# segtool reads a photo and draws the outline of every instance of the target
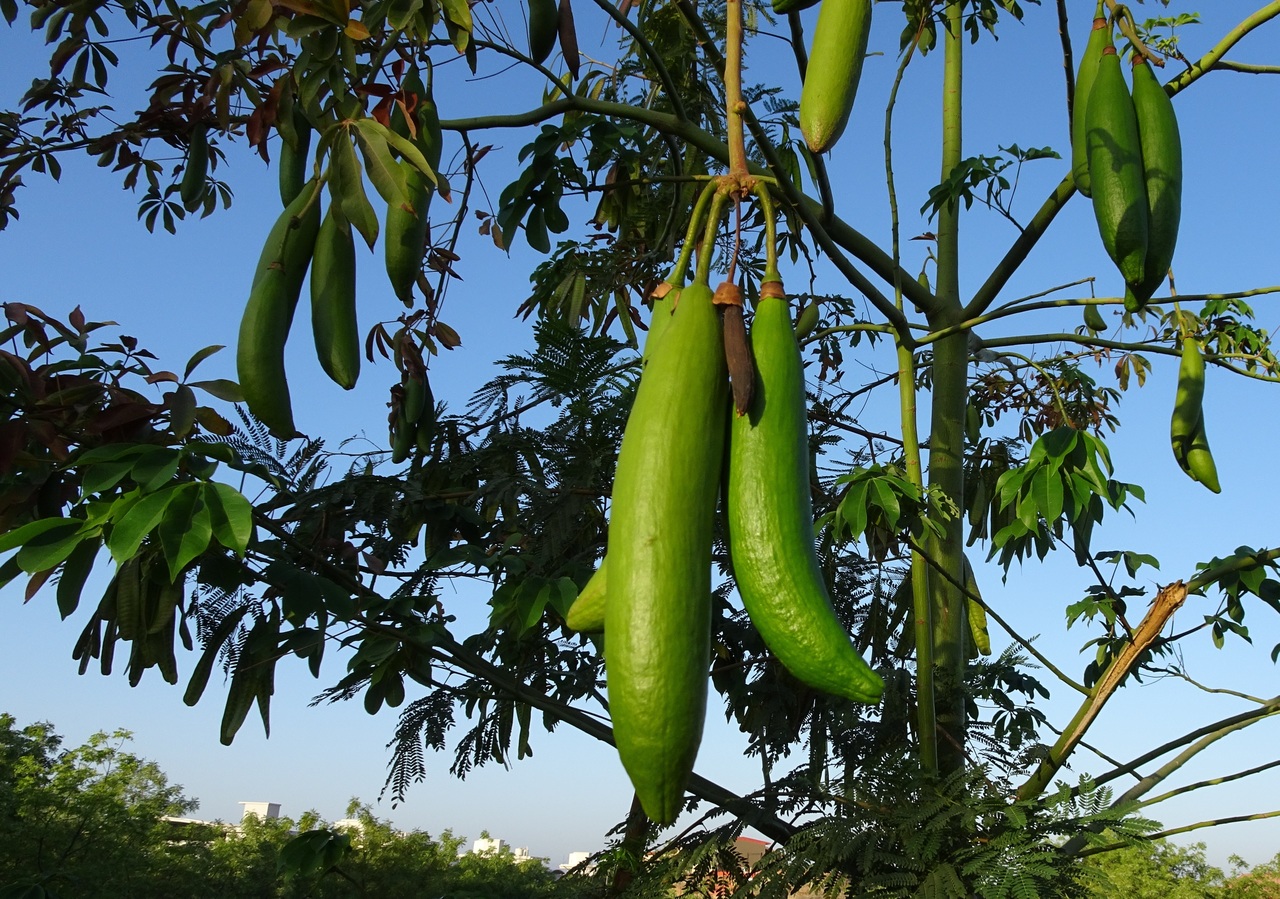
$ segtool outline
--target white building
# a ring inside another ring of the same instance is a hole
[[[280,803],[255,801],[247,802],[239,802],[242,807],[242,823],[248,816],[253,815],[262,820],[279,819],[281,807]]]
[[[481,838],[474,841],[472,851],[473,854],[482,855],[491,855],[501,854],[507,846],[506,842],[499,839]]]
[[[514,861],[519,862],[529,861],[533,858],[530,853],[528,847],[521,847],[511,848],[503,839],[481,838],[474,841],[472,850],[472,854],[483,855],[496,855],[508,853]]]
[[[587,862],[592,853],[583,851],[575,851],[569,853],[567,863],[563,863],[558,866],[559,870],[567,872],[580,866]],[[594,865],[592,865],[587,868],[588,873],[594,869]]]

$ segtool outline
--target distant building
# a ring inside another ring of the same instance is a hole
[[[501,854],[507,845],[505,841],[499,839],[481,838],[474,841],[472,849],[472,854],[482,855]]]
[[[262,820],[276,819],[280,817],[281,803],[254,801],[256,802],[239,802],[242,807],[242,822],[251,814]]]
[[[490,855],[509,854],[514,861],[521,862],[529,861],[533,859],[527,847],[521,847],[511,848],[503,839],[481,838],[474,841],[471,853],[479,855]]]
[[[201,829],[207,832],[209,828],[229,834],[238,834],[242,832],[244,822],[251,816],[261,820],[274,820],[280,817],[281,803],[255,801],[238,803],[242,806],[242,816],[240,824],[228,824],[224,822],[173,816],[161,816],[160,820],[168,824],[176,835],[180,835],[179,839],[183,839]],[[206,835],[200,839],[209,839]]]
[[[582,851],[569,852],[567,863],[559,864],[558,869],[566,872],[576,868],[588,861],[593,853]],[[595,866],[592,864],[587,866],[584,870],[588,873],[592,872]]]

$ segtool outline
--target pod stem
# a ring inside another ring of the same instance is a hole
[[[751,188],[758,200],[765,224],[765,242],[766,262],[762,282],[781,281],[777,263],[777,235],[776,208],[774,204],[767,185],[758,181]]]
[[[1138,36],[1136,20],[1127,6],[1114,0],[1106,0],[1107,5],[1111,8],[1111,14],[1109,18],[1110,27],[1119,29],[1121,33],[1131,44],[1135,54],[1139,54],[1149,60],[1158,67],[1164,68],[1165,59],[1150,49]]]
[[[707,217],[703,233],[695,275],[695,284],[709,284],[709,279],[711,264],[714,254],[714,241],[729,198],[728,193],[721,189],[717,189],[711,203],[711,209]]]
[[[717,182],[711,181],[702,190],[694,206],[681,250],[676,262],[666,280],[673,288],[682,287],[694,249],[698,242],[698,235],[703,226],[707,209],[718,188]]]

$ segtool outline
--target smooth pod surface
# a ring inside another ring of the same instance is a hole
[[[1087,198],[1092,195],[1086,138],[1086,112],[1088,100],[1095,78],[1098,64],[1110,33],[1102,0],[1098,0],[1092,27],[1076,73],[1074,99],[1072,111],[1072,176],[1078,190]]]
[[[183,177],[180,183],[179,195],[187,211],[193,211],[198,207],[205,190],[209,158],[209,152],[206,127],[198,124],[191,133],[189,150]]]
[[[1182,186],[1182,150],[1179,130],[1172,102],[1147,61],[1141,58],[1133,67],[1133,100],[1141,144],[1144,175],[1148,205],[1148,245],[1145,263],[1145,279],[1134,291],[1140,301],[1146,302],[1166,279],[1173,259],[1180,222]]]
[[[617,750],[646,814],[657,823],[671,823],[681,810],[685,784],[695,762],[705,715],[710,657],[710,578],[712,531],[720,480],[728,383],[719,318],[708,284],[685,286],[667,329],[648,359],[622,440],[613,490],[608,545],[608,598],[605,611],[605,649],[608,695]]]
[[[1205,376],[1205,364],[1198,344],[1193,338],[1183,338],[1174,407],[1171,418],[1170,435],[1171,443],[1175,457],[1184,471],[1189,471],[1186,461],[1191,439],[1201,418]]]
[[[279,156],[278,187],[282,203],[287,206],[297,197],[306,182],[310,158],[311,125],[291,102],[288,112],[292,126],[287,137],[283,132]]]
[[[584,586],[566,614],[566,624],[569,629],[583,633],[598,633],[603,631],[605,626],[605,611],[607,584],[607,557],[601,561],[596,571]]]
[[[861,702],[878,702],[884,683],[860,656],[832,607],[816,552],[810,492],[809,450],[802,361],[785,299],[763,298],[758,302],[750,336],[757,369],[755,390],[748,415],[733,418],[730,440],[727,500],[729,545],[738,589],[747,612],[769,649],[794,676],[819,690]]]
[[[1171,445],[1176,460],[1185,473],[1215,493],[1221,490],[1215,463],[1208,444],[1203,417],[1203,398],[1205,382],[1205,365],[1202,352],[1197,340],[1187,337],[1183,341],[1174,408],[1171,419]]]
[[[345,389],[351,389],[356,384],[360,368],[360,341],[356,310],[355,248],[351,226],[340,218],[331,205],[322,221],[317,235],[310,282],[311,310],[314,340],[318,359],[328,376]]]
[[[1108,46],[1104,48],[1086,111],[1086,136],[1094,213],[1104,247],[1125,280],[1126,288],[1126,307],[1135,312],[1142,304],[1134,292],[1145,280],[1145,264],[1148,242],[1148,206],[1136,112],[1108,31]]]
[[[548,58],[555,46],[559,31],[559,17],[557,0],[529,0],[529,46],[530,56],[535,62],[540,64]]]
[[[815,153],[824,153],[832,147],[844,131],[850,117],[867,50],[871,23],[872,0],[826,0],[820,7],[800,100],[799,121],[809,149]]]
[[[412,209],[400,204],[389,204],[385,222],[384,261],[389,280],[397,297],[408,306],[413,303],[413,287],[421,270],[429,227],[429,210],[434,188],[427,176],[411,163],[402,160],[400,164]]]
[[[281,214],[269,233],[257,266],[249,298],[240,326],[237,345],[237,376],[249,410],[277,436],[290,438],[296,435],[284,365],[284,349],[307,270],[311,260],[320,223],[319,181],[313,180]]]

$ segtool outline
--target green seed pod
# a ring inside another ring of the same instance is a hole
[[[203,125],[196,125],[191,134],[188,157],[178,193],[187,211],[194,211],[199,205],[204,194],[208,168],[208,155],[207,127]]]
[[[726,499],[729,546],[739,593],[754,626],[775,656],[794,676],[817,689],[860,702],[878,702],[884,683],[860,656],[832,607],[816,551],[809,478],[810,461],[802,360],[785,299],[762,296],[756,310],[750,337],[758,374],[749,414],[734,417],[731,428]]]
[[[569,629],[583,633],[599,633],[604,631],[607,582],[607,556],[599,566],[568,610],[566,617],[566,624]]]
[[[800,126],[810,150],[817,155],[831,149],[847,125],[852,109],[867,49],[871,24],[872,0],[830,0],[821,5],[816,25],[799,107]]]
[[[1133,71],[1133,101],[1139,129],[1148,206],[1148,244],[1145,262],[1145,278],[1134,291],[1140,301],[1145,303],[1165,281],[1173,258],[1180,221],[1182,181],[1182,151],[1179,130],[1172,102],[1145,59],[1136,55]]]
[[[1086,138],[1086,112],[1088,100],[1096,76],[1098,64],[1110,33],[1102,0],[1098,0],[1091,31],[1077,71],[1072,116],[1072,176],[1078,190],[1086,197],[1092,197]]]
[[[710,578],[713,525],[720,485],[728,385],[719,318],[706,282],[683,288],[678,306],[644,370],[622,440],[614,484],[608,546],[608,598],[605,611],[605,650],[607,685],[616,747],[645,813],[657,823],[670,824],[681,810],[685,784],[695,762],[705,716],[710,658]]]
[[[1106,322],[1097,306],[1091,304],[1084,307],[1084,322],[1086,327],[1094,333],[1104,331],[1108,328]]]
[[[529,0],[529,43],[530,57],[537,63],[541,64],[549,57],[555,46],[559,30],[559,16],[557,0]]]
[[[1148,238],[1148,208],[1141,147],[1136,113],[1109,32],[1090,95],[1086,114],[1087,130],[1086,136],[1094,211],[1103,245],[1125,280],[1127,310],[1138,311],[1144,304],[1134,291],[1144,283]]]
[[[279,437],[287,439],[296,435],[284,365],[284,349],[305,276],[311,261],[321,220],[319,198],[320,182],[313,179],[281,214],[271,229],[261,254],[240,328],[237,346],[237,374],[240,386],[250,411]]]
[[[310,288],[313,333],[318,359],[328,376],[345,389],[351,389],[356,384],[360,367],[360,340],[356,312],[355,248],[351,227],[331,205],[319,227],[312,265]]]

